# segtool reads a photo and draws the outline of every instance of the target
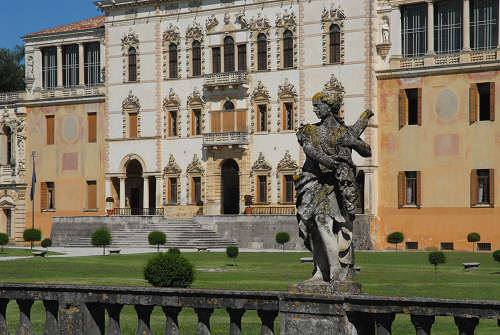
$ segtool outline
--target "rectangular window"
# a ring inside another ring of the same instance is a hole
[[[294,200],[294,192],[293,175],[285,175],[283,176],[284,194],[284,202],[288,203],[292,203]]]
[[[478,50],[493,49],[497,47],[498,41],[498,0],[471,0],[470,5],[470,42],[472,50]]]
[[[199,109],[195,109],[193,110],[192,111],[192,130],[191,134],[195,136],[197,135],[201,135],[201,110]]]
[[[459,52],[463,46],[463,29],[462,20],[463,16],[462,12],[463,4],[463,0],[446,0],[435,2],[434,7],[434,44],[435,52],[439,54]]]
[[[260,104],[257,106],[258,112],[258,129],[257,131],[263,132],[267,130],[267,105],[265,104]]]
[[[257,198],[259,203],[266,203],[267,201],[267,176],[261,176],[263,175],[259,176],[258,175],[257,182]]]
[[[399,97],[399,129],[407,125],[422,125],[422,88],[417,88],[415,89],[404,89],[400,90]]]
[[[421,171],[406,171],[404,172],[399,172],[398,177],[398,208],[407,207],[421,207]]]
[[[191,195],[192,193],[191,200],[192,198],[192,203],[197,204],[201,201],[201,177],[193,177],[192,180],[192,190]]]
[[[220,73],[221,71],[221,52],[220,47],[216,47],[212,48],[212,72],[215,73]]]
[[[426,3],[420,4],[401,6],[402,45],[403,57],[416,57],[423,56],[427,50],[427,5]]]
[[[57,87],[57,47],[50,47],[41,49],[42,55],[42,84],[44,89],[53,89]]]
[[[480,242],[482,243],[477,243],[477,251],[491,251],[491,243],[486,243]]]
[[[95,143],[97,140],[97,114],[95,113],[89,113],[87,114],[88,118],[88,142],[91,143]]]
[[[97,188],[96,181],[87,181],[87,208],[90,209],[96,209],[97,207]]]
[[[478,121],[494,121],[495,117],[495,82],[489,83],[477,83],[471,84],[469,100],[470,98],[469,114],[471,123]]]
[[[287,102],[285,103],[284,104],[284,122],[283,127],[284,125],[284,130],[293,130],[293,103],[291,102]]]
[[[418,250],[418,242],[406,242],[405,245],[407,250]]]
[[[84,45],[84,78],[86,86],[94,86],[100,84],[100,45],[99,41],[94,43],[89,43]]]
[[[178,187],[177,182],[177,178],[173,177],[175,178],[169,178],[168,181],[168,203],[171,204],[176,204],[177,202],[177,189]]]
[[[246,45],[244,44],[240,44],[242,45],[238,45],[238,71],[247,71],[247,65],[246,58],[247,58]]]
[[[129,121],[129,136],[130,138],[134,138],[138,137],[138,114],[136,113],[128,113]]]
[[[406,181],[405,188],[405,200],[406,198],[405,204],[410,205],[416,205],[417,180],[416,172],[414,171],[408,171],[410,172],[405,172]]]
[[[66,45],[62,47],[62,58],[63,62],[62,66],[63,76],[63,86],[67,88],[72,87],[79,85],[79,51],[78,45]]]
[[[170,111],[169,114],[169,129],[168,136],[171,137],[177,136],[177,111]]]
[[[494,169],[475,169],[471,171],[471,181],[470,190],[471,206],[487,206],[492,207],[494,204]]]
[[[443,250],[447,250],[451,251],[454,250],[454,243],[452,242],[441,242],[440,245],[440,249]]]
[[[46,132],[47,130],[46,139],[46,144],[50,145],[55,143],[54,142],[55,132],[54,126],[55,128],[55,116],[53,115],[47,115],[46,118]]]
[[[41,202],[40,204],[41,210],[54,209],[55,209],[55,189],[54,182],[42,182],[41,185],[41,196],[40,200]]]

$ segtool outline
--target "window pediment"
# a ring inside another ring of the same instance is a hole
[[[271,27],[270,22],[268,18],[262,16],[260,12],[256,18],[252,18],[250,21],[250,29],[255,31],[264,32],[262,31],[267,32],[270,28]]]
[[[292,30],[294,33],[296,30],[296,25],[297,27],[295,14],[292,10],[289,14],[286,8],[282,14],[276,14],[275,25],[277,28],[288,29]]]
[[[192,174],[201,174],[201,176],[204,172],[204,169],[200,160],[197,154],[194,154],[192,162],[188,165],[187,169],[187,173]]]
[[[262,152],[260,152],[258,158],[254,163],[252,166],[251,171],[251,175],[252,175],[256,172],[268,172],[272,170],[272,168],[265,158]]]
[[[335,76],[334,74],[331,74],[329,81],[325,83],[324,88],[326,91],[337,94],[341,94],[343,96],[345,92],[343,85],[340,82]]]
[[[134,47],[137,51],[137,49],[139,45],[139,39],[137,34],[133,31],[129,31],[129,33],[124,36],[121,40],[122,44],[122,52],[127,53],[130,47]]]
[[[333,23],[338,24],[342,29],[343,27],[344,21],[346,17],[343,10],[339,7],[334,7],[334,5],[333,4],[329,10],[325,6],[323,9],[321,17],[322,25],[322,29],[324,30],[328,29],[327,24],[329,23]]]
[[[280,99],[287,98],[295,98],[297,95],[296,90],[293,84],[289,82],[288,78],[285,78],[284,82],[283,83],[279,85],[278,92],[278,96]]]
[[[164,169],[163,173],[165,174],[163,175],[180,175],[182,171],[179,165],[176,163],[175,158],[172,153],[171,155],[170,153],[169,160],[169,161],[167,165]]]
[[[284,155],[284,156],[280,161],[277,168],[279,172],[282,171],[295,171],[298,169],[298,165],[295,161],[291,156],[290,152],[287,150]]]
[[[179,44],[180,40],[181,37],[180,32],[178,27],[171,24],[169,24],[168,29],[164,31],[163,36],[163,40],[164,44],[167,42],[173,42],[177,44]]]
[[[192,93],[188,96],[187,101],[188,106],[195,105],[200,105],[204,106],[205,104],[205,100],[203,96],[201,94],[198,88],[195,86]]]
[[[168,97],[165,97],[163,101],[163,107],[166,109],[174,107],[178,107],[180,104],[180,100],[178,96],[172,88],[170,88]]]
[[[130,90],[128,95],[122,103],[122,109],[125,111],[133,110],[135,111],[139,111],[140,109],[140,105],[138,97],[137,97],[133,94],[131,90]]]
[[[270,100],[270,95],[268,90],[261,81],[258,81],[257,87],[254,89],[251,95],[251,102],[253,103],[256,101],[260,101],[264,100],[269,102]]]
[[[201,42],[203,42],[203,30],[202,26],[198,22],[194,21],[193,22],[187,29],[186,34],[186,39],[191,40],[197,40]]]
[[[214,28],[218,25],[219,22],[215,15],[216,14],[212,14],[211,16],[206,19],[205,24],[207,30],[210,30]]]

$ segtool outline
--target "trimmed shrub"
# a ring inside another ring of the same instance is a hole
[[[401,232],[394,232],[387,235],[387,242],[391,244],[395,244],[396,246],[396,250],[398,250],[398,244],[402,242],[404,239],[404,234]]]
[[[500,250],[497,250],[493,252],[492,255],[495,261],[500,262]]]
[[[157,252],[161,251],[160,250],[160,245],[165,245],[166,243],[166,234],[160,231],[154,231],[148,234],[148,241],[150,245],[156,245],[157,247]]]
[[[99,228],[101,229],[97,229],[92,233],[91,238],[91,242],[93,246],[98,247],[103,247],[103,257],[105,254],[105,250],[106,246],[110,245],[111,243],[112,238],[110,233],[109,232],[106,228]]]
[[[229,258],[233,259],[233,263],[237,257],[239,253],[239,248],[236,246],[228,246],[226,249],[226,254]],[[232,265],[236,265],[234,262]]]
[[[0,233],[0,244],[1,252],[3,252],[4,246],[8,244],[9,242],[9,237],[8,235],[4,233]]]
[[[33,242],[41,240],[42,236],[41,230],[33,228],[29,228],[31,229],[26,229],[23,233],[23,238],[25,242],[30,242],[31,244],[31,250],[33,247]]]
[[[144,277],[152,286],[159,287],[189,287],[194,279],[194,267],[188,260],[181,256],[170,252],[166,253],[160,253],[149,260],[144,269]]]
[[[275,237],[276,242],[281,245],[282,249],[282,253],[284,250],[284,246],[290,239],[290,234],[286,232],[278,232]]]
[[[49,238],[45,238],[43,241],[42,239],[41,246],[47,249],[52,246],[52,240]]]
[[[446,262],[446,258],[444,253],[440,251],[437,251],[429,253],[428,259],[430,264],[434,265],[435,272],[437,269],[437,265],[442,264]]]
[[[181,253],[180,249],[176,248],[170,248],[168,251],[168,253],[174,254],[176,255],[180,255]]]
[[[473,243],[473,253],[475,248],[475,243],[480,241],[480,237],[479,233],[475,232],[474,232],[467,234],[467,241],[471,243]]]
[[[105,201],[109,203],[113,203],[114,202],[114,198],[110,196],[108,197],[106,197]]]

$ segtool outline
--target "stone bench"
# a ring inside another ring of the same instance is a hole
[[[480,263],[478,262],[471,262],[469,263],[462,263],[462,264],[464,268],[464,270],[475,269],[479,269]]]
[[[300,262],[303,263],[313,263],[313,258],[311,257],[302,257],[304,258],[300,258]]]
[[[45,257],[47,253],[47,251],[41,251],[39,252],[32,252],[32,255],[35,257]]]
[[[109,255],[116,254],[120,254],[121,250],[122,249],[110,249],[109,251]]]
[[[209,247],[198,247],[197,250],[199,252],[207,252],[209,251],[208,248]]]

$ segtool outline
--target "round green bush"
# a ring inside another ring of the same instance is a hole
[[[157,247],[158,253],[159,251],[160,245],[165,245],[166,243],[166,234],[160,231],[154,231],[148,234],[148,241],[150,245],[156,245]]]
[[[176,248],[170,248],[168,251],[168,253],[174,254],[176,255],[180,255],[181,253],[180,249]]]
[[[429,253],[428,258],[430,264],[434,265],[434,266],[436,270],[437,265],[440,264],[444,263],[446,262],[446,258],[444,253],[440,251],[437,251]]]
[[[170,253],[161,253],[150,259],[144,269],[144,278],[152,285],[156,287],[189,287],[194,279],[194,266],[186,259],[178,254]]]
[[[44,238],[46,239],[42,240],[41,245],[42,247],[47,248],[52,246],[52,240],[49,238]]]
[[[105,255],[105,247],[111,244],[112,237],[108,230],[105,228],[99,228],[94,231],[91,236],[91,242],[93,246],[98,247],[103,247],[103,255]]]
[[[233,259],[237,258],[239,252],[239,248],[236,246],[228,246],[226,249],[226,254],[229,258],[233,258]]]
[[[9,243],[9,237],[8,235],[4,233],[0,233],[0,246],[2,251],[3,251],[3,247]]]
[[[38,229],[32,228],[30,229],[26,229],[23,233],[23,238],[25,242],[29,242],[40,241],[42,237],[42,234],[40,230]]]
[[[467,241],[470,242],[476,242],[480,241],[480,235],[476,232],[472,232],[467,235]]]
[[[495,261],[500,262],[500,250],[497,250],[493,252],[492,255]]]
[[[286,232],[278,232],[275,237],[275,239],[277,243],[282,245],[288,242],[289,242],[290,238],[290,234]]]
[[[387,237],[387,242],[393,244],[397,244],[401,243],[404,239],[404,234],[401,232],[392,232],[394,233],[390,233]]]

